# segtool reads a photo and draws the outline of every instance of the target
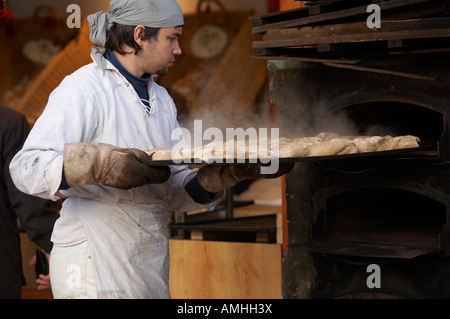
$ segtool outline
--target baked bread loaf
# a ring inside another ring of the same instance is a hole
[[[152,160],[174,160],[198,158],[205,162],[213,160],[239,159],[243,158],[247,159],[251,159],[275,156],[282,158],[294,157],[325,156],[385,151],[399,149],[415,148],[419,146],[420,138],[410,135],[393,137],[389,135],[383,136],[342,136],[332,133],[323,132],[313,137],[283,138],[270,141],[242,141],[230,140],[224,143],[217,142],[215,141],[197,148],[182,147],[180,149],[174,150],[167,148],[158,148],[146,150],[147,154],[152,155]]]

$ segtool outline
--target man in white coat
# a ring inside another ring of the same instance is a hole
[[[154,75],[164,75],[181,52],[178,41],[182,33],[183,15],[176,0],[111,0],[109,12],[102,11],[88,17],[91,41],[96,44],[91,53],[93,61],[65,78],[50,96],[45,110],[34,126],[22,149],[11,162],[10,171],[16,186],[23,192],[51,200],[65,199],[52,235],[54,245],[50,260],[50,276],[54,298],[170,298],[168,283],[169,268],[167,210],[186,211],[204,208],[212,209],[222,200],[223,190],[245,179],[258,177],[259,173],[252,168],[241,168],[239,173],[233,166],[225,166],[219,170],[207,166],[199,172],[186,166],[152,167],[142,162],[150,157],[142,150],[160,147],[172,148],[171,132],[178,127],[176,107],[166,90],[153,81]]]

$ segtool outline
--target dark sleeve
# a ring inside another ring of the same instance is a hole
[[[205,204],[210,203],[214,201],[216,197],[216,193],[211,193],[205,190],[199,183],[196,176],[195,176],[186,184],[185,189],[186,191],[196,203],[203,204]]]
[[[49,253],[53,245],[50,240],[51,235],[55,221],[59,217],[59,213],[52,207],[52,202],[48,200],[43,199],[23,193],[16,188],[11,178],[9,170],[9,165],[13,157],[21,148],[29,132],[29,126],[24,116],[20,114],[20,116],[10,116],[9,121],[2,121],[2,125],[5,126],[2,141],[2,155],[3,173],[5,181],[5,185],[11,208],[16,214],[17,218],[30,240]]]
[[[70,188],[70,186],[69,186],[65,176],[64,168],[63,166],[62,175],[62,179],[59,189],[62,190],[66,190]]]

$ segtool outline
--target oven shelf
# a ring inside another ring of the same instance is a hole
[[[438,246],[431,245],[427,246],[423,246],[399,244],[378,243],[372,242],[323,239],[319,239],[309,242],[296,244],[292,246],[303,248],[314,252],[337,255],[350,256],[370,257],[391,258],[404,258],[411,259],[423,255],[439,253],[440,250]]]
[[[278,235],[279,227],[276,226],[279,223],[277,214],[245,217],[236,217],[228,219],[216,220],[193,223],[188,223],[170,224],[169,226],[171,230],[182,230],[189,233],[191,239],[203,240],[226,241],[251,242],[261,242],[274,243],[278,241],[279,233]]]

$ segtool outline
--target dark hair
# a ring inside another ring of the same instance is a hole
[[[122,46],[126,45],[134,49],[136,55],[141,48],[138,44],[134,39],[134,30],[137,26],[133,26],[123,25],[114,23],[107,32],[106,39],[105,48],[109,50],[113,50],[117,52],[122,55],[131,53],[123,50]],[[142,39],[145,40],[149,40],[154,37],[158,35],[160,28],[145,27],[145,33]]]

